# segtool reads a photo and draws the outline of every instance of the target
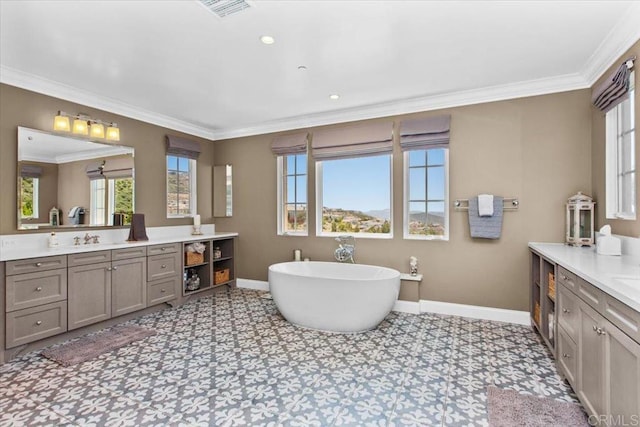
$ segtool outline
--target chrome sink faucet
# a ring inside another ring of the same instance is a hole
[[[350,262],[355,264],[354,256],[355,250],[355,237],[348,235],[344,235],[335,238],[335,240],[339,242],[339,247],[334,251],[334,255],[335,259],[339,262]]]
[[[85,245],[90,243],[92,238],[93,237],[88,234],[90,233],[86,233],[84,237],[84,243]]]

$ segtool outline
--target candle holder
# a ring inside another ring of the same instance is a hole
[[[199,226],[194,225],[193,228],[192,235],[202,235],[203,233],[201,231],[201,227]]]

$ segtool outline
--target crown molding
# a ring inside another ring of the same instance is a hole
[[[446,94],[406,99],[315,114],[301,116],[263,123],[252,126],[222,129],[215,132],[215,140],[227,139],[312,127],[392,116],[491,102],[583,89],[589,86],[581,74],[569,74],[560,76],[456,92]]]
[[[214,131],[208,128],[195,125],[191,123],[127,104],[117,100],[108,98],[52,80],[48,79],[2,65],[0,65],[0,83],[2,83],[80,104],[166,128],[212,140],[214,136]]]
[[[590,88],[633,44],[640,40],[640,2],[633,2],[626,13],[613,28],[586,62],[580,73],[588,84]]]

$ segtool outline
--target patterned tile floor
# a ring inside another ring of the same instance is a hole
[[[63,367],[33,352],[0,367],[0,426],[71,425],[93,425],[348,426],[487,426],[486,387],[492,385],[568,401],[576,401],[569,388],[557,374],[550,355],[530,328],[517,325],[427,314],[418,315],[391,313],[376,330],[353,335],[331,334],[297,328],[287,323],[278,313],[272,301],[260,297],[261,292],[233,289],[191,302],[180,307],[145,316],[129,322],[158,330],[156,335],[75,366]]]

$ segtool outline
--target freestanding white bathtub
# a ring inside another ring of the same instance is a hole
[[[277,307],[285,318],[294,325],[325,331],[348,333],[365,331],[375,328],[391,311],[398,296],[400,287],[400,273],[393,269],[377,266],[354,264],[345,264],[333,262],[286,262],[269,266],[268,277],[271,295]]]

